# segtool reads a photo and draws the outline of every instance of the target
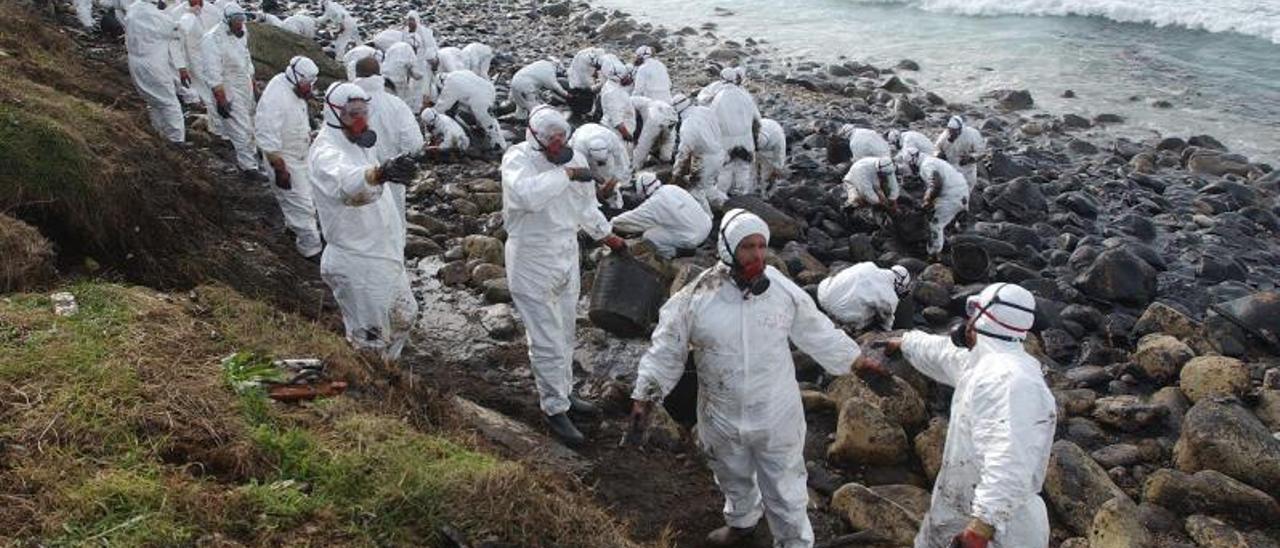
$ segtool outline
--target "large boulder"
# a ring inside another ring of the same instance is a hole
[[[51,282],[56,272],[53,265],[54,253],[51,243],[35,228],[14,218],[0,213],[0,258],[0,293],[33,289]]]
[[[1185,530],[1200,548],[1273,548],[1278,545],[1273,541],[1254,535],[1247,535],[1238,531],[1222,521],[1208,516],[1200,515],[1194,515],[1188,517],[1185,523]]]
[[[993,185],[984,190],[983,194],[988,206],[1003,212],[1011,220],[1030,224],[1045,217],[1048,205],[1047,201],[1037,184],[1030,179],[1021,177],[1001,185]]]
[[[1156,297],[1157,291],[1157,272],[1152,266],[1123,247],[1117,247],[1102,252],[1085,271],[1075,279],[1074,285],[1089,297],[1105,301],[1138,306],[1144,306]]]
[[[1157,382],[1164,383],[1178,376],[1183,366],[1195,356],[1195,352],[1185,343],[1172,336],[1161,334],[1151,334],[1140,339],[1133,357],[1134,361],[1147,377]]]
[[[930,481],[935,481],[942,465],[948,425],[946,418],[936,417],[931,419],[927,428],[915,436],[913,443],[916,455]]]
[[[929,495],[927,491],[911,485],[895,485],[868,487],[858,483],[849,483],[837,490],[832,496],[831,507],[839,515],[843,517],[851,527],[860,531],[873,530],[880,533],[895,545],[910,545],[920,526],[920,522],[929,505]]]
[[[893,423],[913,431],[924,423],[927,418],[924,401],[909,382],[897,376],[874,378],[869,381],[854,374],[848,374],[835,378],[827,388],[827,394],[839,405],[852,398],[858,398],[875,406]]]
[[[1094,517],[1089,534],[1089,548],[1149,548],[1154,545],[1150,533],[1140,520],[1138,507],[1126,497],[1116,497],[1104,503]]]
[[[1192,475],[1170,469],[1161,469],[1149,476],[1144,487],[1144,501],[1157,504],[1183,515],[1196,514],[1207,514],[1232,521],[1264,526],[1280,523],[1280,505],[1272,497],[1261,491],[1214,470],[1202,470]]]
[[[874,404],[855,397],[847,400],[841,405],[834,442],[828,448],[827,457],[830,462],[844,466],[875,465],[887,465],[899,463],[907,457],[908,447],[907,437],[902,427],[892,422]]]
[[[268,80],[285,69],[293,57],[299,55],[307,57],[316,63],[319,68],[319,78],[315,89],[325,90],[331,82],[346,80],[345,69],[322,50],[317,42],[269,24],[250,22],[248,26],[248,46],[259,79]]]
[[[1251,413],[1242,407],[1232,403],[1222,403],[1209,399],[1201,399],[1186,413],[1181,426],[1181,434],[1174,448],[1174,462],[1179,470],[1190,473],[1202,470],[1216,470],[1268,493],[1280,493],[1280,441]]]
[[[1104,503],[1114,498],[1127,496],[1112,480],[1105,470],[1082,449],[1070,441],[1060,440],[1053,444],[1044,486],[1044,492],[1056,513],[1069,528],[1079,535],[1086,535],[1090,530],[1095,515]]]
[[[986,96],[995,99],[999,108],[1008,111],[1012,111],[1029,109],[1034,106],[1034,100],[1028,90],[1006,90],[996,90],[987,94]]]
[[[1117,396],[1099,398],[1095,403],[1092,416],[1098,422],[1119,430],[1135,432],[1159,421],[1165,416],[1166,411],[1164,407],[1150,403],[1144,402],[1138,397],[1133,395],[1121,395]]]
[[[1222,356],[1202,356],[1190,360],[1181,370],[1179,386],[1183,392],[1193,403],[1205,398],[1240,397],[1250,389],[1251,385],[1248,368],[1239,360]]]
[[[485,263],[501,266],[505,266],[505,256],[503,243],[499,240],[490,236],[475,234],[464,237],[463,248],[467,260],[478,260]]]
[[[781,246],[790,241],[797,240],[803,235],[803,227],[800,222],[779,210],[759,196],[750,194],[731,197],[724,205],[725,210],[736,208],[742,208],[761,217],[769,227],[770,233],[770,245]]]

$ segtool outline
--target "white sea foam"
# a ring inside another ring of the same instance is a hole
[[[907,4],[929,11],[975,16],[1018,15],[1043,16],[1088,16],[1101,17],[1120,22],[1153,24],[1158,27],[1175,26],[1212,32],[1233,32],[1262,38],[1280,45],[1280,0],[851,0],[856,2],[886,4]]]

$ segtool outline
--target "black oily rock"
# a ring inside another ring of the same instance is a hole
[[[1034,174],[1034,166],[1024,159],[1012,157],[999,150],[991,151],[990,160],[990,166],[988,170],[988,174],[991,179],[995,181],[1005,181],[1021,177],[1025,177]]]
[[[1034,106],[1034,100],[1028,90],[995,90],[985,96],[995,99],[998,107],[1004,110],[1010,111],[1030,109]]]
[[[938,307],[927,307],[922,312],[922,316],[927,323],[932,326],[944,326],[950,322],[951,316],[946,309]]]
[[[896,76],[892,76],[878,87],[890,93],[908,93],[912,90],[909,86]]]
[[[1092,123],[1086,118],[1073,114],[1065,114],[1062,119],[1064,126],[1075,129],[1083,129],[1091,127]]]
[[[1014,262],[1006,262],[998,265],[995,270],[995,278],[997,281],[1011,283],[1019,283],[1039,277],[1038,272]]]
[[[983,193],[989,207],[1003,212],[1012,220],[1028,223],[1034,222],[1043,218],[1047,211],[1047,202],[1038,185],[1028,178],[1020,177],[1004,184],[989,186]]]
[[[1091,330],[1097,330],[1101,328],[1104,320],[1103,314],[1095,308],[1090,306],[1078,304],[1070,304],[1061,310],[1060,317],[1065,320],[1069,320],[1079,324],[1085,328]]]
[[[1090,245],[1080,245],[1071,254],[1067,264],[1070,269],[1076,271],[1082,271],[1094,262],[1100,253],[1100,251],[1097,247]]]
[[[1146,151],[1146,147],[1142,144],[1123,138],[1117,138],[1113,144],[1112,150],[1117,154],[1123,158],[1126,162],[1132,159],[1133,157]]]
[[[1097,154],[1099,151],[1098,147],[1087,141],[1077,139],[1073,139],[1068,142],[1067,146],[1068,150],[1076,154],[1087,155]]]
[[[928,281],[921,281],[914,286],[913,295],[916,301],[925,307],[946,307],[950,300],[950,295],[947,289],[935,283]]]
[[[925,119],[926,115],[924,111],[904,96],[901,96],[894,100],[894,105],[895,121],[899,123],[907,123],[919,121]]]
[[[1016,259],[1021,257],[1021,253],[1020,248],[1010,243],[975,234],[959,234],[950,239],[952,243],[965,243],[979,246],[988,253],[991,257]]]
[[[1187,146],[1187,142],[1180,138],[1174,137],[1163,138],[1157,145],[1155,150],[1160,151],[1164,151],[1166,150],[1176,152],[1180,152]]]
[[[1115,225],[1126,233],[1142,241],[1147,242],[1154,240],[1157,235],[1157,229],[1155,225],[1149,217],[1131,213],[1122,216],[1116,220]]]
[[[1094,124],[1119,124],[1125,121],[1123,117],[1115,114],[1105,113],[1097,115],[1093,118]]]
[[[920,71],[920,66],[915,60],[905,59],[896,64],[894,68],[901,70],[916,71]]]
[[[1153,300],[1157,292],[1157,272],[1151,265],[1124,248],[1113,248],[1102,252],[1084,272],[1076,278],[1074,285],[1086,295],[1099,300],[1143,307]]]
[[[1198,135],[1190,137],[1187,141],[1187,145],[1212,149],[1224,152],[1228,151],[1227,147],[1210,135]]]
[[[730,209],[739,208],[744,209],[759,216],[770,228],[770,244],[774,246],[781,246],[788,242],[799,239],[803,231],[800,223],[790,216],[778,209],[758,195],[741,195],[730,198],[724,205],[726,211]]]
[[[1196,274],[1198,278],[1210,283],[1215,283],[1231,280],[1244,282],[1247,278],[1247,268],[1237,259],[1229,256],[1213,255],[1203,255],[1198,265]]]
[[[1034,229],[1018,224],[1006,222],[979,222],[974,224],[974,231],[983,236],[1007,242],[1019,247],[1030,247],[1037,250],[1043,247],[1043,242]]]
[[[1059,206],[1082,217],[1092,219],[1096,219],[1100,210],[1100,206],[1095,198],[1082,192],[1077,191],[1059,195],[1054,202]]]
[[[1076,387],[1094,387],[1104,385],[1112,380],[1112,377],[1105,368],[1097,365],[1085,365],[1069,369],[1064,376]]]
[[[1040,335],[1046,354],[1055,361],[1062,364],[1068,364],[1073,363],[1078,352],[1079,346],[1077,340],[1063,329],[1045,329]]]

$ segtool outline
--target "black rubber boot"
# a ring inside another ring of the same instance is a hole
[[[575,395],[570,395],[569,398],[571,404],[570,413],[591,416],[599,416],[601,413],[600,409],[595,405]]]
[[[724,526],[713,531],[706,536],[706,546],[718,548],[725,548],[739,546],[752,537],[756,527],[744,528],[737,528],[728,526]]]
[[[563,443],[571,447],[579,447],[585,443],[585,438],[568,417],[566,413],[561,413],[554,415],[546,416],[547,423],[553,434]]]

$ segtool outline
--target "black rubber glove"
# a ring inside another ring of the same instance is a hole
[[[403,184],[407,184],[411,182],[416,175],[419,168],[417,160],[411,156],[406,154],[388,160],[379,167],[380,176],[382,181]]]

